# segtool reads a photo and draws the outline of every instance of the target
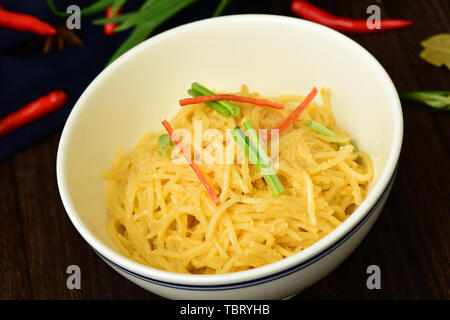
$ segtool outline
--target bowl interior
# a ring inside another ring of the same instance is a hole
[[[375,182],[379,178],[388,160],[395,139],[396,125],[399,120],[397,95],[389,78],[377,62],[363,49],[347,38],[326,28],[297,19],[283,17],[254,15],[242,15],[206,20],[186,25],[161,34],[145,42],[118,60],[99,75],[80,98],[68,120],[62,137],[58,157],[58,180],[62,195],[72,204],[76,212],[68,212],[72,219],[75,214],[95,237],[115,251],[115,248],[106,231],[108,216],[105,204],[106,183],[101,177],[101,172],[109,169],[116,153],[122,145],[129,152],[145,132],[162,130],[161,121],[173,117],[179,109],[178,99],[187,96],[186,91],[193,81],[203,82],[212,88],[229,91],[237,91],[242,83],[248,84],[249,88],[267,96],[288,93],[305,93],[315,86],[319,88],[324,86],[330,89],[332,106],[338,124],[349,133],[360,148],[371,155],[375,168]]]

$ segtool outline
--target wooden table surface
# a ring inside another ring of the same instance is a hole
[[[297,295],[295,299],[450,299],[449,250],[450,217],[449,168],[450,114],[410,104],[403,104],[405,131],[398,175],[384,210],[368,236],[349,258],[324,279]],[[0,200],[0,299],[156,299],[160,298],[129,282],[106,265],[90,248],[71,224],[61,203],[56,183],[55,160],[60,130],[38,144],[25,150],[0,164],[1,195]],[[382,17],[399,17],[414,20],[414,26],[408,29],[369,35],[349,35],[373,54],[387,70],[399,91],[427,89],[450,90],[450,71],[427,64],[419,58],[420,41],[434,34],[450,31],[450,2],[446,0],[386,0],[381,3]],[[336,14],[351,17],[364,17],[367,6],[376,1],[348,0],[323,0],[314,2]],[[289,1],[275,1],[250,0],[241,8],[241,13],[267,13],[289,15]],[[381,290],[368,290],[366,286],[366,267],[373,264],[381,267]],[[81,269],[81,290],[68,290],[66,286],[66,270],[69,265],[78,265]]]

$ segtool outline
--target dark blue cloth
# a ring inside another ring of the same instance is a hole
[[[21,128],[0,139],[0,162],[28,146],[35,143],[55,130],[62,128],[73,106],[86,87],[105,66],[110,57],[130,32],[122,32],[112,37],[105,36],[102,27],[92,25],[92,19],[105,16],[103,14],[81,18],[81,29],[75,32],[83,39],[84,45],[80,47],[75,46],[66,48],[63,52],[56,50],[46,55],[42,54],[42,46],[37,46],[24,54],[17,55],[19,49],[38,36],[28,32],[19,32],[0,28],[0,118],[53,90],[62,89],[67,93],[69,98],[66,104],[60,109],[42,119]],[[53,15],[47,7],[44,0],[0,0],[0,4],[7,10],[33,15],[54,25],[63,21]],[[211,16],[219,0],[201,0],[175,16],[158,29],[155,34],[178,25]],[[93,0],[54,0],[61,12],[71,4],[76,4],[83,8]],[[124,11],[136,10],[143,0],[128,0]],[[234,0],[228,8],[227,13],[235,12],[244,1]]]

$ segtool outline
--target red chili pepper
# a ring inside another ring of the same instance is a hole
[[[273,129],[278,129],[279,131],[280,132],[285,129],[298,118],[303,111],[307,108],[312,101],[316,95],[318,91],[316,87],[313,87],[311,91],[299,105],[299,106],[290,113],[287,117],[272,128]]]
[[[306,1],[300,0],[294,0],[291,4],[291,10],[297,15],[308,20],[324,25],[339,31],[351,33],[372,33],[387,30],[403,28],[409,26],[413,23],[409,20],[391,19],[384,19],[380,20],[380,29],[375,28],[370,30],[367,25],[367,21],[365,20],[352,19],[333,15],[317,7],[312,5]]]
[[[56,90],[30,103],[0,120],[0,138],[20,127],[37,120],[61,107],[67,101],[67,95],[64,91]]]
[[[115,35],[115,28],[117,27],[117,23],[106,23],[104,26],[104,31],[105,35],[111,36]],[[121,10],[119,9],[114,15],[112,12],[113,7],[111,6],[106,9],[106,18],[111,18],[115,17],[119,15]]]
[[[224,100],[240,102],[248,103],[253,104],[259,106],[264,106],[273,108],[278,109],[283,109],[285,105],[264,99],[260,99],[229,94],[214,94],[212,95],[208,95],[191,98],[186,98],[179,101],[180,106],[202,103],[206,102]]]
[[[220,206],[220,201],[214,191],[211,185],[207,182],[205,178],[196,164],[192,162],[191,155],[184,149],[182,144],[178,137],[174,132],[168,121],[164,120],[162,123],[164,127],[165,127],[171,138],[175,143],[181,151],[196,175],[200,181],[204,186],[209,194],[212,200],[216,206]]]
[[[0,6],[0,27],[4,27],[18,31],[28,31],[36,33],[40,35],[53,35],[57,32],[55,28],[49,24],[33,16],[9,11]]]

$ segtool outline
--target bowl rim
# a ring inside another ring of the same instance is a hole
[[[343,34],[324,26],[308,21],[297,18],[277,15],[261,14],[240,14],[204,19],[186,24],[167,30],[144,41],[127,52],[117,59],[96,76],[79,98],[73,108],[65,124],[58,147],[56,165],[57,182],[61,199],[68,215],[74,226],[85,240],[100,256],[113,264],[142,277],[159,280],[168,283],[187,285],[228,285],[260,279],[293,267],[321,253],[344,237],[351,230],[359,225],[364,218],[366,218],[388,188],[396,169],[401,149],[403,137],[403,119],[402,110],[398,94],[390,77],[381,64],[363,47]],[[329,234],[305,249],[291,256],[264,266],[248,270],[230,273],[209,275],[187,274],[164,271],[140,264],[111,249],[96,237],[83,222],[77,212],[71,198],[66,181],[66,165],[67,144],[73,130],[73,126],[83,109],[84,105],[96,88],[98,83],[111,74],[122,64],[147,47],[155,45],[159,42],[188,30],[207,27],[218,22],[227,23],[252,22],[251,21],[271,23],[294,24],[321,32],[331,34],[355,49],[367,58],[369,63],[373,64],[384,80],[387,93],[392,101],[393,138],[388,158],[379,178],[367,196],[351,216]]]

